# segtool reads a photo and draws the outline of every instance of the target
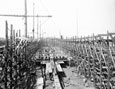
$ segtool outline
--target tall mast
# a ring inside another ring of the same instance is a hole
[[[27,37],[27,0],[25,0],[25,37]]]
[[[40,22],[40,40],[41,38],[41,20]]]
[[[78,37],[78,7],[77,9],[77,39]]]
[[[33,2],[33,39],[34,37],[34,30],[35,32],[34,25],[35,25],[34,20],[35,22],[34,15],[34,6],[35,4]]]
[[[38,17],[37,19],[37,40],[38,38]]]

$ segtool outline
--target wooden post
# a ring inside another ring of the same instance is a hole
[[[38,39],[38,17],[37,19],[37,41]]]
[[[25,0],[25,37],[27,37],[27,0]]]
[[[109,63],[107,64],[108,68],[108,80],[107,87],[108,85],[107,89],[110,89],[110,83],[109,85],[110,81],[110,64]],[[109,35],[108,34],[109,32],[107,30],[107,42],[108,52],[110,52],[109,47],[110,46],[109,43]],[[108,53],[108,56],[110,56],[110,53]]]
[[[14,48],[15,49],[16,42],[15,41],[15,30],[13,30],[13,36]]]
[[[12,58],[13,60],[12,52],[13,54],[12,45],[12,35],[13,25],[11,25],[11,32],[10,39],[11,45],[10,54],[11,60],[10,58],[11,63],[10,67],[11,65],[10,70],[10,78],[11,80],[10,85],[10,89],[12,89],[12,79],[13,81],[12,76]]]
[[[15,30],[13,30],[13,41],[15,41]]]
[[[6,51],[5,64],[5,89],[7,89],[7,65],[8,53],[8,25],[7,21],[5,22],[6,28]]]
[[[12,55],[12,36],[13,38],[12,33],[13,29],[13,25],[11,25],[11,32],[10,36],[11,48],[11,57]]]
[[[18,37],[18,32],[16,32],[16,37]]]
[[[100,56],[99,54],[100,62],[100,75],[102,75],[102,60],[101,56],[102,48],[100,46],[102,43],[100,41],[99,45],[100,51]],[[100,76],[100,89],[102,89],[102,78]]]
[[[96,87],[95,74],[95,57],[94,59],[95,55],[94,53],[93,56],[93,79],[94,87]],[[93,40],[93,44],[92,45],[94,46],[94,33],[92,39]],[[93,49],[94,52],[94,47]]]
[[[21,30],[19,28],[19,37],[21,37]]]
[[[35,6],[34,8],[35,4],[34,2],[33,5],[33,31],[32,29],[33,33],[33,40],[35,38],[34,36],[35,28],[34,30],[35,21],[34,14]]]
[[[8,24],[6,20],[6,50],[8,50],[8,44],[9,46],[8,41]]]

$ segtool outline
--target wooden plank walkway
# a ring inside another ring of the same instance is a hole
[[[46,74],[51,73],[52,73],[52,70],[51,63],[46,63]]]
[[[55,75],[54,78],[54,89],[62,89],[61,86],[58,76],[59,75]]]
[[[59,63],[55,62],[56,66],[58,72],[63,72],[63,70],[60,65]]]
[[[37,87],[34,89],[43,89],[44,82],[43,81],[43,77],[39,77],[41,78],[38,78],[35,86]]]

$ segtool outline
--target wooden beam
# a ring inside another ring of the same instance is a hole
[[[54,78],[54,82],[55,88],[53,89],[62,89],[61,86],[59,79],[57,75],[55,75]]]
[[[51,73],[52,73],[52,68],[50,63],[46,63],[46,74]]]
[[[37,78],[37,81],[35,86],[37,87],[34,89],[43,89],[44,81],[43,82],[43,77],[39,77],[41,78]]]
[[[16,15],[4,14],[0,14],[0,16],[13,17],[26,17],[26,15]],[[40,17],[44,17],[42,18],[47,17],[53,17],[50,15],[45,15],[47,16],[43,15],[34,15],[36,16],[31,15],[27,15],[27,17],[38,17],[36,18]]]
[[[63,72],[63,70],[60,65],[59,63],[55,62],[56,66],[58,72]]]

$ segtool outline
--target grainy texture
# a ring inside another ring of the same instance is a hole
[[[83,82],[83,78],[80,78],[75,71],[75,68],[73,67],[66,67],[68,68],[64,68],[64,69],[66,76],[64,79],[65,87],[64,89],[94,89],[93,85],[92,84],[91,82],[89,86],[90,87],[85,87],[85,83]]]

